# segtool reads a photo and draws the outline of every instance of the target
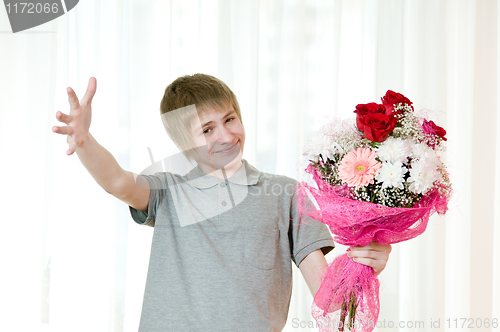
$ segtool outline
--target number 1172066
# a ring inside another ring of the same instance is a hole
[[[39,3],[33,4],[35,3],[27,3],[17,2],[12,4],[10,3],[6,4],[6,8],[8,13],[24,13],[28,14],[33,13],[31,14],[40,13],[56,13],[59,11],[59,7],[57,3],[44,3],[46,4]]]
[[[491,328],[489,327],[495,328],[499,327],[497,318],[483,318],[485,319],[479,318],[457,318],[453,319],[449,318],[446,320],[448,328]]]

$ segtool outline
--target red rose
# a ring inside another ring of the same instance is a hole
[[[435,135],[446,141],[447,141],[447,138],[445,138],[446,133],[445,129],[441,127],[436,125],[433,121],[427,121],[425,118],[423,121],[422,127],[424,134],[431,135]]]
[[[365,134],[366,139],[375,142],[382,142],[386,140],[388,136],[394,129],[398,120],[392,115],[388,115],[381,113],[369,113],[364,116],[360,116],[358,115],[357,119],[362,125],[357,127]]]
[[[390,114],[394,112],[394,105],[399,103],[406,104],[410,106],[412,105],[412,102],[402,94],[395,92],[391,90],[388,90],[385,95],[385,96],[381,98],[384,106],[386,110],[386,114],[390,115]],[[398,114],[402,112],[398,112],[397,114]]]
[[[359,130],[364,131],[363,128],[364,124],[360,120],[360,119],[368,114],[373,113],[383,113],[385,112],[385,108],[381,105],[376,103],[369,103],[367,104],[359,104],[356,106],[356,110],[353,112],[357,114],[356,121],[356,123]]]

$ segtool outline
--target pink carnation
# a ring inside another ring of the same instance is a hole
[[[369,148],[359,148],[356,150],[352,150],[344,156],[338,169],[339,178],[350,187],[358,187],[365,186],[370,183],[374,184],[374,179],[376,171],[381,168],[382,164],[375,159],[377,157],[374,151]]]

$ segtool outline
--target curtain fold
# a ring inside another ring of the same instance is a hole
[[[500,7],[496,0],[367,0],[145,1],[82,1],[63,17],[27,31],[11,35],[6,13],[0,9],[0,200],[3,210],[0,237],[2,272],[0,276],[0,331],[134,331],[138,328],[153,229],[133,224],[126,206],[101,190],[75,156],[66,157],[66,139],[51,132],[56,110],[69,111],[65,89],[70,85],[81,99],[91,75],[98,80],[93,106],[91,134],[113,154],[123,168],[138,173],[152,163],[148,149],[156,161],[179,152],[162,127],[158,108],[166,86],[178,76],[201,72],[217,76],[229,85],[238,97],[247,138],[244,157],[262,171],[303,179],[306,162],[301,154],[306,138],[330,117],[352,117],[356,103],[376,102],[389,89],[403,93],[447,131],[448,149],[445,156],[455,190],[447,217],[432,217],[426,233],[414,240],[394,245],[387,268],[381,275],[381,311],[376,331],[413,330],[433,331],[460,328],[465,317],[469,328],[491,331],[491,319],[500,317],[500,188],[499,23]],[[311,295],[298,270],[294,268],[294,289],[286,331],[317,331],[310,313]],[[346,248],[339,245],[327,258],[342,254]]]

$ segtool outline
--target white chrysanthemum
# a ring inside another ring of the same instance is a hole
[[[327,158],[332,158],[334,154],[338,153],[338,144],[334,141],[332,137],[324,134],[320,134],[314,138],[309,141],[305,149],[304,154],[311,160],[318,162],[319,157],[320,153],[326,161]]]
[[[334,154],[338,154],[342,155],[358,147],[361,140],[360,136],[356,132],[352,124],[347,121],[343,121],[336,119],[327,123],[320,128],[307,143],[303,155],[307,156],[308,159],[318,162],[320,153],[325,161],[328,158],[332,159]]]
[[[408,140],[404,140],[400,138],[389,137],[377,148],[376,152],[379,158],[383,161],[395,163],[401,163],[406,162],[407,158],[411,155],[411,147]]]
[[[407,171],[407,169],[403,167],[402,163],[397,163],[383,162],[381,167],[378,171],[375,177],[377,181],[382,182],[382,189],[389,187],[396,187],[404,190],[404,176]]]
[[[434,182],[440,178],[440,173],[435,165],[429,163],[425,160],[421,160],[411,163],[410,176],[407,181],[411,184],[409,190],[415,193],[424,194],[432,187]]]
[[[441,165],[441,161],[439,160],[438,156],[434,150],[425,143],[414,143],[411,145],[412,157],[416,160],[418,160],[433,166],[433,167],[437,167]]]
[[[341,129],[341,125],[340,121],[334,121],[325,124],[320,127],[318,131],[317,130],[318,135],[325,135],[330,136]]]

